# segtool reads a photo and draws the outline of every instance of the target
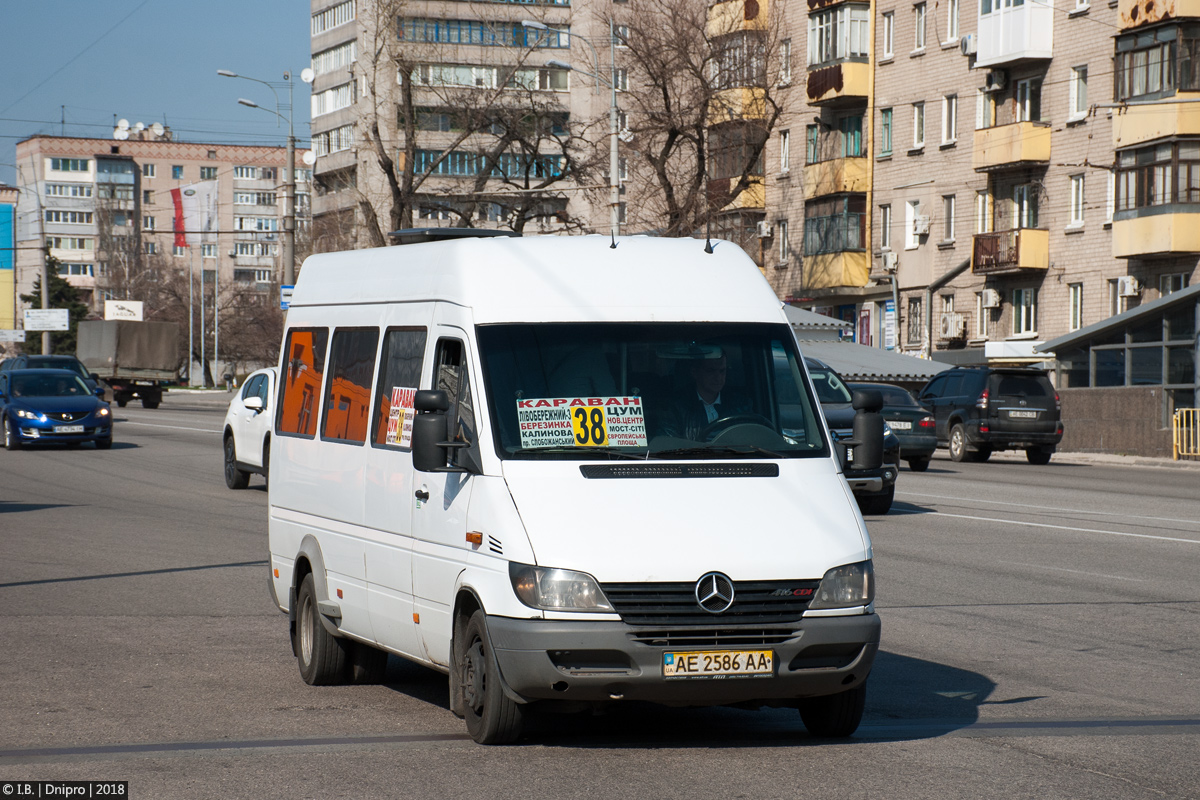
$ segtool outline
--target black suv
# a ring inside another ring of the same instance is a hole
[[[986,461],[994,450],[1024,449],[1030,463],[1047,464],[1063,436],[1059,397],[1043,370],[1022,368],[957,367],[941,373],[929,381],[918,394],[918,400],[931,411],[935,419],[938,444],[948,448],[953,461]]]

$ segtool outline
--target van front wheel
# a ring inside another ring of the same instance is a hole
[[[866,685],[865,681],[856,688],[836,694],[811,698],[804,700],[799,710],[803,722],[809,733],[816,737],[825,738],[843,738],[852,735],[860,724],[865,705]]]
[[[455,666],[458,671],[457,683],[462,694],[462,706],[468,732],[474,741],[481,744],[505,744],[518,739],[523,727],[523,707],[507,696],[501,686],[499,669],[487,632],[485,615],[482,610],[475,610],[464,628],[462,639],[455,641]]]

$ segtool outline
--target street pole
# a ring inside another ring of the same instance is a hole
[[[615,57],[615,39],[612,19],[610,16],[610,81],[611,91],[610,114],[610,208],[612,235],[614,241],[620,232],[619,209],[620,198],[618,170],[619,166],[618,147],[618,115],[616,82],[617,72]]]
[[[50,309],[49,291],[50,267],[49,248],[47,247],[44,252],[43,267],[41,285],[41,304],[43,309]],[[44,330],[42,333],[42,354],[47,355],[51,354],[50,331]]]
[[[284,284],[291,286],[295,283],[294,257],[296,220],[295,219],[295,140],[293,122],[294,113],[292,76],[289,70],[284,76],[288,83],[289,96],[287,158],[287,173],[285,185],[285,203],[283,257],[283,274]]]
[[[188,366],[188,386],[194,388],[196,384],[194,372],[194,284],[195,272],[194,268],[195,254],[194,248],[189,247],[190,258],[189,263],[189,327]]]

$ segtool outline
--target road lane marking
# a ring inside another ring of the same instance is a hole
[[[1140,579],[1114,575],[1110,575],[1050,566],[1017,562],[1002,561],[997,563],[1026,567],[1028,568],[1049,570],[1102,578],[1138,582],[1145,582],[1146,579]]]
[[[898,495],[957,501],[961,503],[985,503],[991,505],[997,505],[1061,512],[1071,514],[1079,514],[1095,516],[1105,516],[1121,518],[1134,518],[1165,522],[1172,522],[1193,525],[1200,525],[1200,520],[1194,518],[1190,519],[1152,517],[1138,514],[1122,514],[1106,512],[1071,509],[1061,507],[1032,505],[1023,503],[1014,503],[978,498],[968,498],[960,496],[948,496],[902,491]]]
[[[893,511],[891,516],[912,515],[932,515],[971,520],[992,522],[1067,531],[1091,533],[1183,543],[1200,545],[1200,540],[1170,537],[1136,533],[1085,528],[1024,521],[955,514],[937,511],[917,512]]]
[[[222,430],[204,429],[191,427],[163,425],[149,423],[135,422],[128,420],[118,420],[123,425],[131,425],[188,431],[212,433],[220,434]]]

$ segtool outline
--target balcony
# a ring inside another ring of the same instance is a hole
[[[1173,102],[1169,99],[1145,105],[1132,105],[1115,110],[1112,121],[1113,148],[1121,148],[1169,137],[1200,135],[1200,102]],[[1178,100],[1200,101],[1200,92],[1178,92],[1173,99]]]
[[[1200,253],[1200,206],[1192,204],[1158,206],[1141,210],[1138,215],[1128,212],[1119,212],[1112,224],[1112,250],[1114,258],[1130,258],[1159,255]]]
[[[809,103],[813,105],[835,107],[865,103],[868,99],[870,83],[870,65],[864,61],[844,61],[810,71],[807,82],[807,94]]]
[[[805,287],[807,291],[848,287],[862,287],[867,285],[870,268],[868,253],[850,251],[806,256],[804,260]]]
[[[990,13],[981,13],[978,18],[978,46],[975,67],[986,67],[1011,65],[1030,60],[1052,58],[1053,30],[1055,8],[1051,3],[1038,0],[1028,0],[1020,5],[1009,5],[1001,0],[983,0],[982,10],[991,7]]]
[[[1120,29],[1124,30],[1137,28],[1171,19],[1178,19],[1188,17],[1200,17],[1200,0],[1155,0],[1151,2],[1144,0],[1118,0],[1118,24]]]
[[[972,274],[985,276],[1019,274],[1027,270],[1047,270],[1049,263],[1049,230],[1025,228],[977,234],[973,237]]]
[[[740,31],[749,30],[761,31],[766,29],[768,18],[768,0],[722,0],[711,5],[709,9],[705,32],[709,38],[716,38]]]
[[[713,126],[750,119],[762,119],[766,117],[765,89],[758,87],[736,87],[716,92],[708,113],[708,125]]]
[[[819,197],[832,194],[855,193],[865,193],[867,189],[867,159],[862,157],[846,157],[807,165],[804,169],[803,184],[807,197]]]
[[[1050,159],[1051,145],[1051,128],[1048,123],[1034,122],[1018,122],[975,131],[973,162],[975,171],[980,172],[1008,168],[1047,165]]]
[[[721,211],[750,210],[762,210],[765,206],[765,184],[759,176],[751,176],[750,184],[721,207]],[[709,179],[707,183],[708,198],[711,204],[720,203],[728,197],[736,181],[730,178]]]

